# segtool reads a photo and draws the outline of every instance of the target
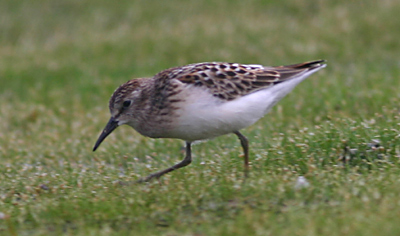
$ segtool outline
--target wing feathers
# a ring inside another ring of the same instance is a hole
[[[269,67],[258,65],[246,65],[234,63],[201,63],[168,69],[157,74],[156,77],[164,80],[169,80],[176,79],[185,84],[197,86],[201,86],[209,90],[211,94],[221,99],[228,100],[232,100],[240,96],[243,96],[258,90],[272,86],[298,76],[305,72],[319,68],[323,65],[324,60],[317,60],[315,61],[307,62],[285,66]]]

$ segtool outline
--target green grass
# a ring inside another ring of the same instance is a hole
[[[160,1],[94,1],[20,0],[22,1],[0,1],[0,235],[400,235],[400,197],[400,66],[400,16],[400,2],[394,0],[372,1],[235,1],[183,0]],[[109,118],[107,102],[116,87],[131,78],[149,76],[169,67],[204,61],[223,61],[272,65],[290,64],[314,59],[327,59],[329,66],[302,83],[264,118],[242,132],[249,138],[251,146],[251,176],[244,182],[240,143],[234,135],[224,136],[193,146],[194,161],[190,166],[166,175],[160,182],[120,187],[119,182],[132,181],[183,159],[182,140],[154,140],[143,137],[126,126],[117,129],[94,154],[91,150],[97,137]],[[305,176],[311,185],[307,188],[294,189],[298,176]],[[373,140],[379,140],[379,146],[372,146]],[[344,152],[354,148],[357,152]]]

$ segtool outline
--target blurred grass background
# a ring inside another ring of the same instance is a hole
[[[16,1],[0,1],[0,182],[0,234],[21,235],[71,234],[76,235],[182,235],[289,235],[374,235],[378,234],[397,235],[400,231],[396,220],[399,216],[399,170],[400,30],[400,2],[394,0],[340,1],[228,1],[192,0],[150,1],[60,0]],[[270,65],[291,64],[316,59],[327,59],[328,67],[309,78],[277,105],[268,116],[244,131],[251,143],[252,176],[242,185],[242,165],[240,145],[235,136],[226,136],[193,146],[195,162],[190,166],[166,176],[160,185],[156,182],[148,185],[121,187],[114,183],[119,180],[130,181],[174,163],[180,159],[182,142],[175,140],[152,140],[142,137],[127,127],[120,128],[106,140],[98,152],[92,154],[91,149],[98,135],[108,119],[108,100],[115,88],[131,78],[151,76],[166,68],[204,61],[221,61]],[[293,190],[293,184],[299,175],[305,175],[312,187],[299,191]],[[342,152],[346,146],[359,151],[353,155]],[[371,139],[379,139],[380,147],[371,149]],[[339,159],[344,156],[352,159],[348,165],[342,165]]]

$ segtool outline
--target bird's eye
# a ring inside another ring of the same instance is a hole
[[[131,105],[131,101],[129,100],[127,100],[123,102],[123,107],[126,108],[130,106]]]

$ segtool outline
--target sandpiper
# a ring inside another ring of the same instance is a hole
[[[231,133],[235,134],[239,139],[244,152],[244,165],[246,174],[249,167],[249,154],[248,139],[238,131],[251,125],[264,116],[273,106],[293,89],[296,85],[315,72],[325,67],[324,59],[291,65],[273,67],[260,65],[217,62],[199,63],[167,69],[160,72],[151,78],[140,78],[131,80],[118,87],[113,94],[109,102],[111,117],[98,139],[93,149],[94,152],[106,137],[119,126],[126,124],[132,127],[142,135],[152,138],[174,138],[184,140],[186,144],[186,156],[182,161],[168,168],[150,175],[140,180],[140,182],[148,181],[154,178],[158,178],[167,173],[191,164],[191,142],[198,140],[204,140]]]

